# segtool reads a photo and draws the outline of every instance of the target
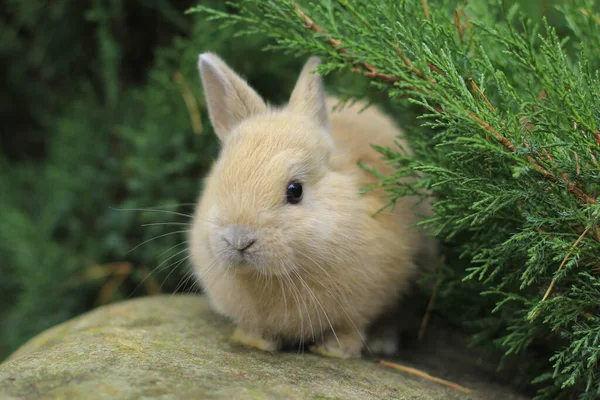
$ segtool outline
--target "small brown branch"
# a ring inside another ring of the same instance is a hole
[[[594,136],[597,144],[600,146],[600,133],[596,131],[596,132],[593,133]]]
[[[377,79],[385,81],[389,83],[393,83],[402,81],[400,79],[394,76],[382,73],[375,71],[371,71],[369,70],[365,71],[366,67],[361,68],[352,68],[353,72],[362,74],[364,76],[371,79]],[[415,91],[419,90],[415,88],[410,88]],[[364,63],[366,66],[370,64]]]
[[[550,161],[555,162],[555,160],[548,151],[544,148],[543,151],[546,156],[546,158]]]
[[[397,54],[402,60],[409,70],[418,77],[422,79],[425,79],[424,75],[419,69],[415,68],[408,58],[406,57],[400,48],[396,47],[396,50],[395,48]]]
[[[189,113],[193,132],[198,135],[202,133],[202,126],[200,114],[198,110],[198,103],[196,99],[193,95],[191,90],[187,84],[182,74],[178,70],[174,75],[174,80],[178,83],[182,97],[185,103]]]
[[[564,258],[561,263],[557,271],[561,271],[564,266],[575,249],[591,228],[592,227],[587,227],[575,242],[572,246],[570,251],[569,252]],[[556,283],[556,279],[554,278],[553,278],[541,301],[543,302],[547,299]]]
[[[595,165],[598,165],[598,162],[591,149],[592,148],[588,148],[589,152],[591,157],[594,162]]]
[[[464,10],[467,4],[467,0],[465,0],[461,8],[454,11],[454,17],[453,24],[456,28],[459,36],[459,39],[462,44],[463,40],[465,31],[469,23],[461,24],[461,20],[463,16],[464,12]]]
[[[428,0],[422,0],[423,10],[424,8],[424,13],[427,19],[430,20],[430,15],[428,6],[427,1]]]
[[[578,153],[574,151],[575,158],[576,164],[576,175],[580,175],[581,171],[581,167],[580,166]]]
[[[101,267],[112,277],[101,287],[94,304],[98,306],[106,304],[111,300],[115,293],[128,276],[132,275],[133,269],[133,265],[127,262],[110,264]]]
[[[579,8],[578,11],[584,15],[588,17],[589,17],[593,18],[596,22],[600,24],[600,17],[596,17],[592,16],[590,12],[586,9],[582,8]]]
[[[494,112],[496,112],[495,108],[487,98],[472,78],[468,78],[467,80],[471,85],[472,89],[477,92],[480,96],[486,103],[490,109]]]
[[[428,303],[426,311],[422,319],[418,335],[418,342],[420,343],[423,341],[429,322],[431,314],[435,305],[438,290],[441,283],[441,279],[439,275],[439,268],[436,267],[438,276],[434,285],[430,299]],[[445,255],[442,255],[439,260],[439,261],[442,266],[445,262]]]
[[[427,373],[414,368],[409,367],[398,364],[381,360],[378,362],[382,365],[407,373],[438,383],[449,387],[461,392],[466,393],[471,393],[471,390],[452,382],[439,378],[433,376]]]
[[[484,121],[477,117],[474,113],[470,111],[469,114],[474,121],[475,121],[490,133],[496,137],[509,151],[514,152],[516,151],[516,147],[505,137],[498,132],[488,124]]]
[[[161,293],[162,291],[161,285],[157,282],[155,278],[151,276],[152,272],[143,264],[140,269],[144,277],[142,281],[146,290],[149,295],[156,295]]]

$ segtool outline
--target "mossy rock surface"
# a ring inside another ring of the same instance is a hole
[[[250,399],[522,399],[498,383],[493,384],[479,373],[482,367],[471,361],[465,361],[464,353],[453,348],[442,349],[439,344],[412,351],[394,361],[424,370],[441,378],[452,380],[473,390],[469,395],[430,381],[390,369],[376,363],[374,359],[340,360],[292,352],[271,354],[239,346],[228,340],[234,328],[229,322],[213,313],[203,296],[180,295],[142,298],[102,307],[43,332],[22,347],[0,366],[0,399]]]

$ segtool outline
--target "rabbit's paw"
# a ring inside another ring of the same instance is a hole
[[[275,352],[280,348],[280,344],[276,341],[266,339],[261,336],[257,334],[252,334],[240,328],[237,328],[232,337],[232,340],[237,343],[265,351],[271,352]]]
[[[310,351],[316,354],[328,357],[345,359],[352,358],[360,358],[363,342],[362,333],[355,330],[347,333],[338,332],[334,335],[333,333],[325,337],[323,341],[310,347]]]

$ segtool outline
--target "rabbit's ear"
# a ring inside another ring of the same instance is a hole
[[[314,72],[320,63],[319,57],[311,57],[304,66],[301,72],[290,99],[289,104],[290,109],[304,114],[315,119],[324,129],[329,130],[330,125],[325,92],[323,86],[321,74]]]
[[[222,143],[232,128],[250,116],[265,112],[268,108],[262,98],[238,75],[227,66],[225,62],[213,53],[204,53],[199,56],[198,65],[210,118],[213,128]]]

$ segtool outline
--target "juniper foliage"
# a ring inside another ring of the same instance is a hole
[[[379,92],[389,96],[389,110],[405,117],[408,137],[416,151],[415,158],[406,157],[401,148],[376,148],[396,169],[394,175],[381,178],[392,208],[397,198],[427,186],[436,197],[435,216],[423,223],[446,243],[447,264],[436,273],[440,283],[436,310],[474,331],[474,343],[490,343],[505,354],[505,366],[517,359],[522,366],[524,381],[536,385],[538,399],[578,398],[590,400],[600,397],[600,207],[597,200],[600,178],[600,10],[595,0],[573,0],[560,5],[556,14],[566,22],[567,31],[558,32],[546,19],[536,24],[515,6],[502,1],[400,0],[331,0],[322,2],[242,0],[232,3],[240,11],[232,15],[200,6],[192,11],[206,13],[226,26],[236,25],[239,34],[268,37],[277,42],[270,49],[298,55],[321,55],[324,59],[320,72],[349,71],[365,76]],[[415,175],[417,171],[426,175],[415,184],[400,184],[400,177]],[[364,88],[348,92],[349,96],[366,97]],[[529,351],[538,356],[527,363]]]

